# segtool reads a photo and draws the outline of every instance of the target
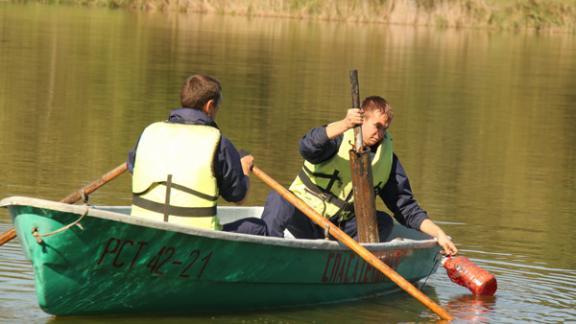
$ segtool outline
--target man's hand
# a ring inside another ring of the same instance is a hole
[[[436,238],[438,243],[443,249],[443,254],[452,256],[458,253],[458,250],[454,244],[449,236],[445,234],[445,232],[430,219],[425,219],[420,226],[420,231],[425,233]]]
[[[338,136],[342,134],[346,131],[358,125],[362,125],[364,118],[364,114],[362,110],[357,108],[352,108],[347,110],[347,113],[344,119],[328,124],[326,128],[326,134],[329,139],[333,139]]]
[[[358,125],[362,125],[364,117],[364,112],[360,109],[356,108],[352,108],[347,110],[347,112],[346,116],[343,121],[348,130],[349,129],[352,128]]]
[[[241,158],[241,162],[244,175],[248,176],[250,173],[253,167],[254,163],[254,157],[251,155],[246,155]]]
[[[441,234],[438,238],[437,237],[438,243],[443,249],[443,254],[451,256],[455,255],[459,252],[455,245],[452,241],[450,237],[445,234]]]

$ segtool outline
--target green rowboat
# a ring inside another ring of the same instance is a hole
[[[26,255],[32,261],[39,305],[47,314],[62,315],[139,313],[213,313],[268,309],[350,301],[398,291],[398,287],[347,248],[335,241],[282,239],[189,228],[132,217],[128,207],[104,207],[68,204],[26,197],[10,197],[0,201],[0,206],[8,208]],[[409,281],[415,282],[436,271],[439,248],[434,240],[420,233],[396,224],[391,238],[400,238],[387,243],[369,244],[365,246]],[[221,224],[247,217],[259,217],[263,207],[218,207]]]

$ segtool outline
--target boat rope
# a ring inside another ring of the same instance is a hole
[[[435,260],[434,264],[429,273],[425,278],[424,282],[418,287],[420,288],[418,289],[423,290],[426,285],[428,279],[432,274],[436,268],[438,263],[441,259],[441,254],[439,253],[434,256]]]
[[[42,238],[52,236],[63,232],[76,225],[77,226],[82,230],[85,230],[79,222],[89,213],[90,209],[90,208],[87,204],[84,212],[78,219],[73,222],[62,227],[54,231],[47,233],[43,234],[39,234],[38,227],[33,227],[32,232],[32,234],[35,238],[38,244],[42,244],[43,242]]]
[[[86,206],[88,204],[89,196],[90,195],[86,194],[84,190],[80,190],[80,195],[81,199]]]

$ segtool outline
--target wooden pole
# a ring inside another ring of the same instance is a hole
[[[252,172],[259,178],[297,208],[314,222],[323,228],[328,230],[331,235],[339,241],[348,247],[368,263],[377,269],[400,287],[435,313],[443,320],[452,320],[451,315],[445,310],[425,295],[399,274],[379,259],[372,253],[341,230],[327,219],[323,217],[305,203],[257,167],[254,166]]]
[[[376,217],[375,200],[372,172],[370,157],[370,151],[364,147],[363,142],[361,124],[354,127],[355,142],[354,149],[349,151],[350,162],[354,197],[354,208],[357,226],[358,238],[360,242],[367,243],[376,243],[380,242],[378,226]],[[357,69],[350,72],[350,77],[352,93],[352,108],[360,108],[359,86]]]
[[[352,108],[361,108],[360,105],[359,84],[358,79],[358,74],[357,70],[352,70],[350,73],[351,90],[352,100]],[[362,130],[361,125],[354,126],[354,139],[355,137],[354,149],[357,153],[361,153],[364,149],[363,143]]]
[[[92,193],[104,185],[117,177],[123,173],[127,170],[127,163],[123,163],[105,174],[100,178],[94,181],[82,188],[70,194],[61,200],[60,202],[72,204],[80,200],[84,197]],[[1,234],[0,235],[0,246],[1,246],[15,238],[17,234],[13,228]]]

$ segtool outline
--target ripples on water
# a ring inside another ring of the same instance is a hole
[[[482,296],[478,297],[473,296],[465,289],[452,284],[443,270],[433,276],[433,285],[437,288],[441,303],[459,320],[468,320],[515,323],[519,322],[563,322],[569,320],[576,320],[576,270],[571,269],[551,268],[544,265],[532,264],[527,261],[528,257],[518,254],[491,253],[474,250],[461,249],[461,254],[467,256],[474,262],[496,276],[498,283],[498,289],[495,296],[487,297]]]
[[[32,267],[30,263],[25,257],[18,239],[14,239],[0,247],[0,322],[7,320],[21,321],[26,319],[37,318],[49,317],[39,309],[35,295]],[[0,224],[0,231],[5,232],[11,228],[11,224]]]
[[[573,255],[575,245],[576,175],[574,90],[576,86],[576,41],[573,35],[522,35],[488,31],[419,29],[363,24],[316,23],[291,20],[211,16],[159,15],[85,8],[7,4],[0,1],[0,160],[3,174],[0,184],[0,198],[14,194],[59,199],[120,163],[145,125],[164,118],[168,109],[175,106],[181,79],[194,70],[216,75],[223,83],[225,101],[217,123],[238,146],[251,150],[260,166],[286,186],[302,164],[297,152],[297,141],[308,128],[341,118],[350,101],[347,74],[351,67],[359,68],[361,95],[380,94],[392,102],[396,115],[392,129],[395,146],[422,206],[453,236],[465,255],[497,276],[500,288],[494,298],[473,298],[467,290],[450,282],[442,268],[428,280],[424,292],[452,312],[459,322],[567,322],[576,320],[576,260]],[[434,321],[437,317],[408,295],[402,293],[356,303],[253,314],[183,317],[132,317],[82,318],[86,322],[222,321],[227,322],[381,322]],[[0,323],[54,320],[37,307],[31,268],[16,240],[0,248]],[[95,194],[91,201],[128,205],[130,177],[122,177]],[[269,189],[254,180],[249,204],[261,205]],[[2,210],[0,230],[8,230],[6,213]]]

